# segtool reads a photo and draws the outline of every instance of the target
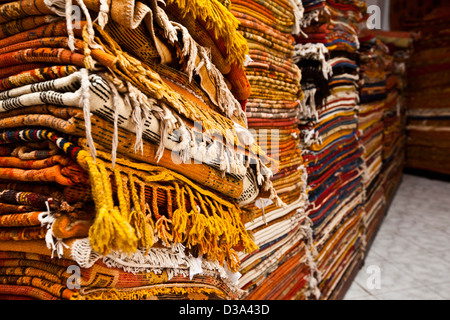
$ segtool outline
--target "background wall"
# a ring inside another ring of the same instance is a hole
[[[411,22],[415,22],[423,20],[424,17],[428,15],[434,11],[436,15],[437,14],[442,13],[442,8],[446,8],[448,12],[449,0],[423,0],[419,1],[403,0],[389,0],[392,14],[391,13],[390,22],[391,28],[394,30],[401,30],[410,31],[410,28],[407,24]],[[388,1],[380,1],[385,3],[385,7]],[[367,1],[368,3],[373,1]]]

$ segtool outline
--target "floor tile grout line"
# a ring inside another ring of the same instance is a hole
[[[375,297],[380,298],[381,295],[383,295],[391,293],[398,293],[404,291],[415,290],[420,289],[427,288],[437,294],[441,297],[437,292],[429,287],[421,285],[420,286],[416,286],[405,288],[389,290],[383,291],[379,293],[376,294],[372,293],[369,292],[368,295]],[[367,290],[363,290],[366,292],[367,292]]]
[[[382,286],[381,289],[379,289],[380,292],[376,294],[365,288],[359,282],[358,284],[368,295],[377,296],[381,294],[392,293],[409,290],[420,289],[425,287],[427,287],[421,284],[419,285],[409,286],[402,288],[384,290]],[[376,290],[375,288],[374,291]]]
[[[433,285],[449,283],[450,285],[450,280],[448,281],[441,282],[431,283],[424,282],[424,280],[419,278],[413,273],[403,269],[398,266],[395,262],[396,261],[391,261],[385,258],[384,262],[387,262],[390,266],[412,279],[418,282],[420,285],[402,288],[398,289],[388,290],[389,291],[394,291],[408,289],[414,289],[422,287],[428,287]],[[355,281],[359,287],[369,294],[373,294],[365,288],[365,286],[358,281],[355,277]],[[439,259],[445,264],[450,266],[450,263],[442,259]],[[363,268],[359,272],[363,272],[364,265]],[[430,253],[428,254],[432,255],[434,254]],[[357,277],[360,274],[358,273]],[[415,256],[410,256],[413,257]]]
[[[409,288],[405,289],[393,290],[386,291],[377,295],[375,294],[374,296],[380,300],[387,300],[380,297],[387,294],[396,293],[405,292],[405,293],[411,290],[420,290],[427,289],[441,298],[445,300],[445,297],[444,297],[436,290],[428,286],[421,286],[417,287]],[[409,299],[402,299],[405,300],[411,300]]]
[[[429,289],[433,291],[445,300],[448,300],[449,298],[442,295],[443,294],[439,292],[441,291],[435,289],[433,286],[428,286]],[[446,283],[444,282],[444,283],[439,284],[441,285],[445,285]],[[450,282],[448,282],[449,286],[450,284]]]
[[[423,201],[429,201],[430,198],[424,196],[425,192],[433,189],[427,186],[432,185],[437,181],[427,181],[427,179],[423,179],[423,183],[417,182],[419,177],[411,176],[407,176],[404,180],[386,216],[389,221],[384,221],[372,243],[374,245],[383,235],[387,235],[393,233],[402,240],[408,242],[413,246],[414,250],[422,251],[433,256],[444,265],[450,265],[449,261],[437,255],[441,252],[448,252],[448,250],[441,249],[437,249],[441,244],[441,240],[434,244],[421,242],[419,238],[421,227],[425,230],[434,230],[443,234],[450,234],[449,229],[439,225],[439,219],[447,220],[445,213],[445,203],[441,206],[428,207],[423,205]],[[372,245],[367,255],[369,257],[371,252],[375,255],[369,258],[380,262],[388,263],[397,271],[408,277],[417,281],[417,285],[408,285],[402,288],[396,288],[387,290],[380,293],[374,293],[366,288],[359,280],[354,280],[359,288],[371,298],[380,299],[377,294],[393,293],[424,288],[443,299],[445,299],[435,287],[440,284],[450,283],[450,281],[431,283],[427,282],[422,278],[416,276],[413,271],[402,267],[384,255],[382,250],[377,251]],[[398,255],[403,263],[409,260],[413,263],[415,258],[424,254],[424,253],[414,252],[410,254]],[[420,198],[415,198],[412,202],[404,199],[411,198],[411,194],[420,194]],[[383,226],[386,222],[392,223],[392,227],[383,231]],[[426,186],[418,190],[414,187],[419,185]],[[411,233],[404,227],[411,225]],[[427,216],[424,213],[430,214],[430,220],[426,221]],[[439,188],[435,188],[435,190],[443,191],[441,184]],[[397,228],[399,230],[398,235],[394,233]],[[352,300],[365,297],[353,297]],[[432,194],[438,195],[437,191]],[[364,271],[362,267],[360,273]],[[446,187],[450,185],[446,183]],[[414,207],[416,201],[416,209]],[[394,251],[394,256],[397,256]]]
[[[358,282],[355,283],[365,292],[369,295],[372,295],[367,289]]]

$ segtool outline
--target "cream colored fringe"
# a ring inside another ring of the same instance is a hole
[[[38,219],[41,223],[41,227],[47,228],[47,232],[45,237],[45,241],[47,246],[47,248],[51,250],[51,259],[56,254],[58,258],[62,258],[64,252],[64,248],[70,248],[62,241],[64,239],[56,238],[52,230],[53,225],[56,220],[55,216],[50,210],[48,202],[46,202],[47,210],[46,212],[42,212],[38,217]]]
[[[223,75],[211,61],[207,49],[197,44],[186,28],[180,24],[169,20],[165,11],[156,5],[156,0],[153,0],[151,6],[156,23],[164,30],[167,40],[173,43],[176,41],[184,44],[182,54],[188,59],[186,71],[189,77],[189,81],[192,81],[193,75],[198,73],[201,68],[205,67],[214,80],[218,95],[218,97],[210,97],[227,117],[231,118],[235,112],[238,112],[237,116],[246,119],[245,111],[243,112],[238,101],[234,97],[228,88]],[[181,34],[181,38],[178,38],[178,30]],[[200,61],[196,61],[199,57]]]
[[[195,258],[191,254],[185,255],[185,247],[181,244],[175,244],[170,247],[143,249],[139,249],[131,255],[127,255],[116,252],[112,252],[105,256],[95,252],[92,248],[88,237],[74,242],[71,249],[71,256],[81,268],[91,268],[99,259],[107,266],[111,268],[119,268],[127,272],[135,274],[145,272],[152,272],[156,274],[160,274],[165,270],[169,280],[178,275],[188,276],[192,279],[196,275],[219,275],[222,280],[227,284],[232,291],[238,294],[244,293],[239,287],[239,281],[240,273],[232,273],[225,265],[221,266],[216,262],[207,261],[200,257]]]
[[[295,19],[293,34],[296,35],[302,35],[306,38],[308,38],[307,34],[303,32],[302,27],[302,23],[304,15],[304,9],[303,4],[301,0],[289,0],[289,4],[293,7],[293,11]]]

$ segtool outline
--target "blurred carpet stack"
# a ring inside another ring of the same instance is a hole
[[[0,173],[0,298],[9,299],[239,299],[243,293],[238,284],[240,267],[239,252],[251,253],[258,248],[245,228],[241,206],[254,202],[263,188],[275,204],[282,204],[271,183],[268,166],[273,168],[277,162],[266,156],[252,139],[243,109],[249,92],[248,80],[243,70],[248,50],[247,42],[237,31],[239,23],[221,1],[170,1],[98,0],[70,1],[22,0],[0,2]],[[293,90],[291,97],[294,102],[300,92]],[[294,253],[302,257],[300,248]]]
[[[404,130],[404,123],[402,120],[404,115],[399,94],[397,88],[397,77],[394,73],[394,56],[387,50],[383,56],[385,62],[386,82],[386,96],[383,113],[383,121],[384,125],[383,132],[383,164],[382,169],[383,185],[386,204],[390,203],[397,189],[401,182],[404,166],[405,139]]]
[[[363,155],[365,206],[365,215],[366,241],[369,242],[385,212],[385,200],[381,172],[383,157],[383,134],[384,124],[383,119],[386,96],[386,76],[384,55],[388,50],[385,45],[372,34],[370,34],[360,37],[361,47],[361,79],[362,83],[360,91],[361,100],[361,104],[359,112],[359,130],[364,148],[364,155]]]
[[[278,167],[270,167],[273,173],[272,182],[277,194],[284,204],[283,208],[278,208],[269,194],[242,209],[249,215],[245,228],[251,231],[259,250],[250,255],[241,254],[241,288],[246,291],[245,299],[253,300],[270,299],[305,299],[311,290],[309,284],[311,271],[314,266],[311,255],[311,222],[305,214],[306,196],[306,171],[299,147],[300,135],[298,120],[303,95],[300,84],[301,74],[293,59],[295,42],[293,35],[299,32],[303,9],[301,1],[277,0],[232,0],[231,11],[240,22],[239,32],[247,39],[249,50],[249,60],[245,70],[251,86],[251,93],[245,108],[250,130],[254,133],[255,140],[270,157],[279,161]]]
[[[402,177],[405,155],[406,106],[408,110],[408,167],[449,173],[450,148],[448,96],[450,53],[449,10],[428,11],[424,21],[404,19],[404,25],[422,31],[407,79],[407,63],[412,50],[413,33],[360,30],[367,17],[365,0],[65,0],[0,0],[0,299],[202,300],[213,299],[256,300],[341,299],[361,263]]]
[[[405,89],[407,84],[406,79],[406,67],[412,46],[413,36],[411,33],[376,31],[377,39],[383,42],[388,50],[386,51],[384,56],[386,72],[386,97],[383,118],[384,125],[383,134],[383,164],[381,172],[383,179],[383,185],[385,196],[386,207],[389,207],[402,180],[405,166],[406,138],[405,128],[406,124],[406,110]]]
[[[410,33],[392,32],[377,30],[364,30],[360,35],[361,49],[361,73],[362,77],[360,113],[359,118],[359,128],[365,149],[364,159],[365,179],[365,211],[366,242],[371,242],[383,218],[389,204],[400,182],[404,164],[404,144],[405,108],[403,95],[406,85],[406,63],[409,56],[413,37]]]
[[[310,114],[303,114],[301,126],[303,140],[305,144],[303,157],[307,166],[308,176],[308,214],[314,224],[314,240],[317,252],[316,261],[318,271],[316,275],[320,292],[315,298],[322,299],[332,299],[340,297],[345,289],[346,280],[360,263],[364,252],[363,215],[364,210],[362,164],[363,150],[358,132],[359,84],[359,55],[358,26],[364,19],[366,5],[364,1],[303,1],[305,11],[303,30],[307,36],[301,35],[296,37],[297,48],[299,55],[296,59],[302,71],[309,65],[319,66],[318,77],[310,76],[301,79],[305,94],[304,104],[306,108],[316,110]],[[303,59],[301,52],[318,51],[314,59]]]

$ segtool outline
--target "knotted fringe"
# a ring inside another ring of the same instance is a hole
[[[191,36],[186,28],[178,23],[172,22],[173,25],[176,29],[181,31],[182,37],[181,41],[184,45],[182,53],[188,59],[186,71],[189,77],[189,81],[192,81],[194,74],[200,74],[200,70],[205,67],[209,76],[208,78],[213,80],[217,91],[217,97],[211,97],[212,101],[217,100],[216,104],[227,117],[231,119],[234,113],[238,112],[237,116],[247,122],[246,117],[239,103],[228,88],[223,75],[211,61],[210,55],[206,49],[197,44]]]
[[[100,27],[100,28],[104,29],[104,28],[108,22],[109,9],[108,0],[100,0],[100,9],[97,20]]]
[[[287,208],[287,204],[284,203],[278,195],[272,183],[271,179],[273,175],[271,170],[266,167],[259,159],[256,163],[256,177],[257,183],[261,186],[263,191],[269,192],[269,199],[273,201],[277,208]]]
[[[187,130],[182,120],[171,112],[163,102],[158,107],[156,100],[147,97],[138,89],[129,82],[125,83],[110,73],[100,73],[99,75],[107,82],[112,91],[113,102],[115,111],[114,118],[114,130],[112,152],[112,161],[114,166],[117,151],[118,135],[118,112],[121,98],[120,93],[124,95],[123,102],[129,105],[132,110],[132,120],[136,126],[136,132],[135,153],[140,151],[143,152],[143,135],[145,127],[145,123],[149,120],[152,114],[158,120],[160,129],[159,132],[159,145],[155,157],[158,162],[163,155],[165,146],[164,143],[169,135],[173,133],[175,129],[182,130]]]
[[[92,20],[88,9],[82,0],[75,0],[78,4],[85,16],[84,28],[82,32],[83,40],[83,46],[85,59],[84,61],[85,67],[89,70],[93,70],[95,67],[95,62],[91,55],[91,49],[99,50],[103,50],[102,46],[101,46],[95,42],[95,36],[94,23]],[[65,1],[61,0],[44,0],[44,2],[50,10],[51,10],[57,15],[65,18],[66,20],[68,40],[68,46],[71,51],[75,51],[77,49],[75,45],[75,39],[73,19],[72,12],[73,14],[73,0],[69,0]],[[108,17],[109,7],[107,4],[107,0],[100,0],[100,12],[97,19],[101,29],[106,25]]]
[[[44,0],[44,2],[50,10],[51,10],[57,15],[66,18],[68,35],[69,37],[69,47],[72,51],[75,50],[74,43],[73,16],[72,18],[73,6],[73,0]],[[90,13],[83,0],[75,0],[82,11],[85,17],[87,25],[88,37],[88,41],[90,48],[101,49],[101,48],[95,41],[95,37],[93,25],[94,25]],[[107,18],[105,20],[105,13],[107,17],[109,10],[106,0],[101,0],[100,12],[98,18],[100,26],[103,28],[107,21]]]
[[[306,38],[308,38],[308,35],[301,30],[304,13],[304,9],[303,4],[301,0],[289,0],[289,4],[292,6],[295,19],[294,24],[294,28],[292,33],[295,35],[300,35],[300,34]]]
[[[187,60],[186,72],[191,83],[194,73],[201,76],[200,69],[205,68],[208,74],[207,81],[213,81],[216,89],[216,94],[210,94],[211,101],[229,118],[233,117],[234,112],[238,112],[237,116],[247,122],[245,115],[239,103],[232,94],[226,83],[223,75],[212,62],[207,49],[199,45],[192,37],[186,27],[176,22],[170,21],[165,11],[157,5],[157,0],[152,0],[151,6],[156,23],[164,30],[166,39],[172,44],[178,42],[183,44],[182,54]]]
[[[305,252],[308,265],[310,269],[310,274],[308,275],[307,288],[305,294],[307,299],[319,299],[321,295],[321,292],[318,285],[321,278],[321,274],[316,262],[316,258],[318,253],[314,244],[313,231],[313,223],[311,219],[305,214],[304,224],[302,225],[302,229],[306,246],[306,250]],[[307,207],[305,204],[305,208]]]
[[[108,82],[108,84],[112,92],[112,95],[114,111],[113,121],[114,127],[112,142],[111,154],[112,162],[112,167],[114,168],[115,163],[117,155],[117,151],[119,142],[118,136],[119,128],[118,121],[119,123],[119,105],[120,103],[119,92],[114,82],[107,77],[103,77],[104,80]]]
[[[218,135],[224,139],[225,144],[244,148],[254,155],[258,155],[266,160],[271,161],[257,144],[247,145],[241,141],[235,133],[233,121],[212,110],[205,110],[175,92],[162,80],[158,74],[142,63],[128,54],[122,51],[120,47],[100,26],[93,24],[92,28],[96,29],[99,34],[98,43],[91,44],[92,36],[94,31],[88,23],[84,23],[82,33],[83,39],[84,61],[86,69],[94,71],[97,67],[96,59],[114,75],[114,80],[121,78],[120,82],[131,84],[138,89],[140,94],[147,96],[147,100],[153,99],[160,106],[166,106],[176,111],[181,115],[195,122],[201,123],[205,133],[210,136]],[[227,89],[223,75],[218,72],[213,72],[213,76],[221,90],[218,99],[223,107],[224,112],[229,115],[236,109],[245,121],[245,114],[241,109],[238,102]],[[169,114],[166,109],[159,113],[156,106],[153,111],[160,114],[166,121],[162,124],[164,129],[170,128],[170,122],[174,122],[174,118],[168,119]],[[202,54],[202,59],[194,64],[193,73],[204,64],[214,71],[214,64],[206,62],[207,54]],[[51,7],[57,13],[64,16],[65,12]],[[88,107],[84,102],[80,102],[88,115]],[[158,157],[162,155],[163,147],[159,146]],[[139,110],[137,110],[135,120],[139,119]],[[53,6],[58,0],[53,1],[48,0]],[[138,126],[144,121],[137,121]],[[189,45],[183,49],[188,51]],[[170,132],[165,129],[162,133]],[[88,144],[90,139],[87,134]],[[138,144],[135,149],[140,149]]]
[[[159,144],[155,157],[158,162],[163,155],[164,149],[168,147],[165,143],[170,135],[176,131],[182,137],[181,141],[172,150],[180,154],[181,159],[185,163],[191,161],[191,156],[200,161],[206,163],[212,163],[212,159],[215,159],[217,152],[218,144],[215,144],[216,148],[210,146],[207,150],[205,141],[211,137],[206,137],[199,143],[195,138],[194,130],[188,130],[183,120],[169,109],[164,102],[158,104],[156,100],[147,97],[138,89],[128,82],[125,84],[121,80],[109,73],[103,73],[99,75],[107,81],[112,90],[115,109],[117,112],[120,98],[118,90],[125,95],[123,101],[129,105],[132,110],[132,120],[136,126],[135,127],[136,140],[135,147],[135,152],[143,151],[143,134],[147,121],[152,116],[158,120],[159,126]],[[223,151],[229,153],[228,162],[229,167],[227,172],[236,174],[245,175],[246,169],[243,165],[243,161],[237,153],[228,148],[228,146],[222,145]],[[115,115],[114,125],[115,127],[112,152],[114,164],[117,146],[114,142],[117,137],[117,124],[118,120]],[[243,141],[244,132],[238,135],[239,141]]]
[[[79,106],[83,111],[85,123],[86,137],[88,147],[91,154],[95,161],[96,155],[96,150],[91,131],[91,119],[89,91],[90,89],[90,84],[88,71],[85,69],[80,70],[81,76],[81,86],[82,96],[80,100],[80,104]]]
[[[80,157],[83,157],[90,176],[92,194],[96,207],[96,216],[93,224],[89,230],[89,237],[94,250],[105,255],[113,250],[125,253],[134,253],[137,249],[137,237],[134,230],[126,216],[126,212],[121,211],[114,204],[112,196],[112,192],[109,175],[103,162],[98,159],[95,161],[88,155],[80,151]]]
[[[68,41],[68,46],[71,51],[75,51],[75,46],[74,41],[75,43],[75,37],[73,28],[72,11],[72,0],[66,0],[65,5],[65,14],[67,26],[67,31],[69,40]]]
[[[149,120],[150,114],[152,107],[150,103],[151,100],[146,97],[130,83],[127,83],[128,87],[128,99],[124,100],[127,101],[131,104],[133,112],[132,113],[132,119],[136,126],[136,134],[135,153],[141,151],[142,155],[144,151],[143,144],[143,134],[145,122]]]
[[[309,13],[304,14],[302,21],[302,27],[305,28],[306,28],[312,25],[313,22],[315,22],[319,21],[319,18],[322,12],[321,9],[316,9],[314,10],[307,12]]]
[[[97,32],[101,35],[103,42],[103,47],[110,55],[115,57],[114,64],[108,67],[120,78],[132,84],[147,96],[155,99],[160,103],[164,103],[168,106],[174,109],[181,115],[187,118],[201,123],[206,132],[220,134],[231,145],[242,145],[238,140],[234,132],[233,122],[230,120],[211,110],[203,110],[200,107],[180,96],[164,83],[158,74],[150,69],[148,66],[144,66],[141,62],[120,49],[117,43],[105,32],[98,28]],[[254,154],[258,154],[259,148],[255,146],[250,146]]]
[[[245,164],[245,154],[237,152],[233,146],[226,145],[221,141],[203,133],[201,127],[192,128],[187,126],[185,122],[162,102],[158,106],[156,100],[147,97],[134,86],[115,77],[112,73],[104,72],[90,74],[87,79],[87,72],[84,68],[82,72],[76,72],[66,77],[25,86],[0,93],[0,110],[8,110],[12,105],[19,107],[38,105],[46,103],[77,107],[84,111],[85,121],[85,135],[89,141],[88,145],[94,158],[95,154],[95,147],[92,140],[91,127],[91,112],[103,118],[104,114],[112,111],[114,115],[111,119],[113,123],[112,148],[112,161],[114,165],[118,147],[118,131],[123,128],[136,136],[135,153],[142,152],[144,141],[144,133],[153,132],[149,140],[158,145],[155,156],[158,162],[161,158],[165,149],[181,153],[184,163],[189,163],[193,159],[217,168],[220,150],[227,156],[223,164],[228,173],[244,176],[247,171]],[[248,131],[235,125],[237,138],[247,145],[253,144]],[[119,116],[126,120],[119,123]],[[45,95],[40,95],[42,91],[46,91]],[[80,83],[84,82],[82,89]],[[97,92],[103,92],[101,96]]]
[[[309,89],[303,89],[304,95],[304,99],[300,101],[300,106],[299,115],[303,118],[307,118],[307,119],[315,117],[317,119],[318,117],[317,108],[315,100],[315,96],[317,91],[317,88],[313,88]]]
[[[216,262],[207,261],[201,257],[193,257],[190,253],[186,254],[185,247],[181,244],[176,244],[169,247],[153,247],[145,251],[141,249],[129,257],[116,252],[103,256],[93,251],[88,238],[75,241],[71,247],[71,257],[83,268],[91,268],[96,262],[100,260],[107,266],[111,268],[119,268],[129,273],[136,274],[146,272],[151,272],[158,274],[166,273],[169,281],[174,277],[180,275],[192,278],[199,274],[204,275],[219,276],[222,281],[229,287],[231,291],[239,295],[243,294],[238,282],[239,273],[232,273],[225,267],[220,265]]]
[[[307,44],[296,44],[294,47],[294,62],[298,63],[301,59],[308,59],[317,60],[321,63],[322,67],[323,77],[328,80],[333,74],[332,66],[327,60],[327,56],[329,52],[325,45],[321,44],[315,44],[309,43]]]
[[[157,239],[167,246],[180,243],[211,261],[217,261],[221,266],[225,261],[231,271],[236,272],[239,266],[239,260],[235,250],[244,250],[249,253],[258,248],[246,230],[241,219],[241,211],[237,205],[221,198],[214,194],[199,187],[186,178],[165,168],[131,162],[117,157],[114,169],[108,165],[110,154],[99,151],[96,162],[85,152],[80,152],[79,161],[86,166],[91,176],[92,193],[96,206],[97,215],[88,235],[93,249],[104,255],[114,251],[133,254],[139,248],[149,249]],[[160,193],[166,193],[166,212],[161,214],[157,201]],[[111,179],[114,179],[119,206],[114,205]],[[151,190],[151,203],[146,203],[146,191]]]
[[[191,80],[195,71],[197,74],[201,67],[205,66],[208,72],[212,77],[214,84],[217,89],[217,97],[211,97],[213,101],[217,99],[216,104],[227,117],[231,118],[234,112],[238,112],[237,116],[246,123],[246,119],[245,114],[242,110],[239,103],[231,93],[222,74],[211,62],[209,56],[205,53],[205,49],[200,47],[192,38],[185,27],[169,20],[164,10],[158,6],[157,1],[153,0],[150,5],[153,12],[152,16],[165,32],[166,38],[172,43],[179,41],[177,32],[181,31],[184,45],[183,54],[189,57],[187,72]],[[94,24],[86,6],[82,0],[76,0],[80,6],[86,18],[86,24],[83,31],[85,61],[85,65],[88,70],[94,70],[94,63],[91,54],[91,49],[104,49],[100,45],[95,42],[95,37]],[[62,10],[63,4],[58,0],[47,0],[47,5],[58,14],[65,16],[67,23],[67,30],[69,37],[69,46],[72,51],[75,50],[73,25],[72,16],[72,0],[65,2],[65,11]],[[99,23],[99,29],[102,31],[106,23],[105,16],[109,12],[109,8],[105,0],[100,1],[100,11],[97,19]],[[219,3],[215,3],[211,2],[212,7],[217,6],[223,6]],[[222,8],[230,16],[234,18],[226,9]],[[240,65],[242,65],[246,59],[245,55]],[[235,28],[234,33],[239,35]],[[245,42],[245,48],[247,48],[247,43]]]
[[[212,31],[216,39],[223,40],[227,49],[227,62],[230,64],[236,64],[241,67],[242,67],[248,53],[248,48],[247,41],[237,30],[239,26],[239,22],[218,0],[167,0],[167,5],[176,5],[180,11],[183,17],[190,15],[194,20],[199,18],[205,22],[207,30]]]
[[[132,84],[148,97],[157,100],[158,105],[166,105],[172,109],[175,109],[180,115],[197,122],[201,123],[205,135],[213,136],[217,135],[223,138],[225,144],[232,146],[242,147],[254,155],[258,155],[262,159],[275,162],[268,157],[257,144],[247,145],[241,141],[235,131],[234,123],[229,119],[212,110],[205,110],[176,93],[164,83],[158,74],[131,56],[121,50],[117,43],[104,31],[97,29],[103,41],[102,45],[105,51],[116,58],[110,69],[116,76],[123,80]]]
[[[56,252],[58,258],[61,258],[63,255],[64,247],[67,248],[69,247],[64,243],[62,239],[55,237],[53,230],[53,224],[55,223],[56,219],[55,215],[51,212],[50,207],[46,200],[47,211],[40,214],[38,218],[41,223],[41,226],[47,228],[47,232],[45,238],[47,248],[51,250],[51,258],[53,258]]]

